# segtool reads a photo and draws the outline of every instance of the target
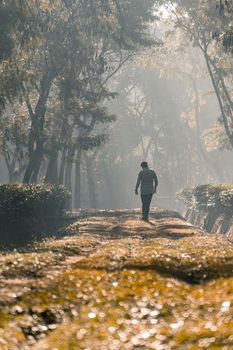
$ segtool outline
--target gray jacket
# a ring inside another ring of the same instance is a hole
[[[140,187],[141,195],[150,194],[154,193],[158,185],[158,180],[155,171],[149,169],[149,168],[145,168],[139,172],[135,190],[136,189],[137,191],[140,185]]]

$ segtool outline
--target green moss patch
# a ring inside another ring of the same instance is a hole
[[[97,270],[85,271],[77,269],[62,276],[58,283],[50,286],[49,290],[44,289],[37,294],[30,294],[21,301],[21,306],[25,311],[29,306],[36,313],[42,314],[46,310],[57,310],[57,314],[63,315],[63,324],[38,343],[33,349],[57,349],[61,350],[80,349],[126,349],[140,346],[149,349],[161,348],[166,346],[166,349],[223,349],[231,349],[233,342],[231,329],[232,325],[233,299],[233,279],[213,281],[204,285],[193,286],[171,278],[165,278],[152,271],[125,270],[112,272],[101,271]]]
[[[186,223],[176,215],[172,215],[168,212],[159,210],[153,213],[150,224],[139,221],[135,213],[116,216],[112,213],[103,218],[103,214],[80,220],[70,226],[70,235],[62,239],[50,239],[22,251],[2,255],[0,278],[6,278],[24,283],[24,279],[30,277],[34,282],[23,292],[2,303],[0,318],[0,348],[4,350],[48,350],[91,350],[164,349],[195,350],[193,349],[231,350],[233,346],[232,328],[233,300],[233,245],[221,236],[211,235]],[[7,288],[6,283],[0,289],[0,294]]]
[[[173,241],[166,238],[150,239],[146,240],[128,239],[110,243],[103,246],[94,254],[79,263],[82,268],[88,269],[93,267],[108,270],[127,268],[136,268],[143,269],[150,268],[168,275],[177,277],[191,283],[199,283],[214,278],[233,276],[233,249],[230,243],[217,236],[200,236],[191,238],[183,238],[182,241],[178,240]]]

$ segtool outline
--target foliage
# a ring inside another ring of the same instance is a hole
[[[181,192],[177,194],[178,198],[184,201],[188,207],[203,211],[207,210],[212,209],[219,211],[219,216],[227,210],[232,212],[233,206],[233,184],[223,184],[219,185],[211,184],[209,185],[204,185],[189,189],[185,189]]]
[[[86,150],[100,147],[107,140],[106,127],[99,124],[107,124],[115,121],[115,116],[109,115],[103,107],[104,101],[117,97],[107,84],[108,82],[134,53],[142,47],[149,47],[155,43],[150,34],[149,25],[155,18],[153,10],[155,0],[147,0],[142,3],[138,0],[122,1],[86,1],[80,0],[64,1],[22,2],[18,4],[13,0],[6,4],[1,2],[9,11],[20,10],[20,15],[15,14],[16,22],[22,24],[19,31],[19,25],[14,24],[9,30],[12,37],[16,36],[16,43],[22,50],[15,50],[1,66],[2,83],[0,87],[0,96],[3,107],[7,100],[11,105],[16,97],[16,104],[20,101],[26,106],[29,119],[28,135],[24,138],[26,143],[27,149],[25,153],[26,167],[23,182],[28,183],[36,183],[39,177],[52,178],[47,174],[40,174],[42,163],[46,164],[48,172],[52,168],[51,163],[59,158],[63,151],[69,154],[68,159],[73,158],[73,164],[83,144]],[[15,148],[15,138],[11,137],[11,144],[9,148]],[[66,162],[69,174],[70,165]],[[10,165],[15,165],[11,160]],[[19,21],[21,15],[23,20]],[[20,32],[18,36],[16,29]]]
[[[174,6],[174,10],[172,16],[175,25],[181,28],[188,36],[193,46],[198,47],[201,51],[205,60],[208,71],[220,109],[220,116],[219,121],[224,127],[225,132],[231,146],[231,150],[233,147],[233,132],[232,128],[233,122],[233,106],[231,93],[232,85],[232,59],[231,55],[226,53],[223,49],[221,37],[224,37],[224,33],[232,21],[231,10],[231,6],[228,1],[224,2],[220,0],[217,9],[215,2],[209,0],[205,1],[198,0],[190,3],[190,2],[180,0],[178,6]]]
[[[27,140],[29,132],[28,126],[30,122],[26,111],[21,104],[17,103],[12,104],[11,108],[9,105],[4,111],[0,123],[0,150],[3,155],[8,169],[9,177],[10,182],[20,181],[20,175],[24,170],[26,165],[27,145]]]
[[[50,185],[45,184],[43,185],[34,185],[12,184],[8,184],[0,186],[0,216],[6,220],[13,221],[18,219],[22,219],[29,217],[33,217],[39,220],[44,219],[50,216],[58,216],[62,215],[66,205],[69,195],[68,191],[62,186]]]
[[[37,13],[34,7],[34,0],[30,1],[26,0],[23,1],[13,0],[6,1],[0,0],[0,40],[1,44],[0,51],[0,74],[1,78],[0,89],[0,108],[4,107],[5,105],[15,97],[21,95],[23,88],[23,82],[27,81],[27,76],[26,72],[19,68],[24,58],[24,53],[26,48],[31,51],[41,31],[37,25]]]
[[[222,123],[219,123],[212,127],[212,128],[204,130],[202,134],[202,139],[207,151],[210,152],[217,150],[224,151],[228,150],[229,152],[231,149],[231,145],[229,140],[227,137],[223,126]]]
[[[225,49],[233,54],[233,22],[232,18],[233,8],[233,2],[230,0],[222,1],[224,0],[219,0],[219,3],[216,4],[216,8],[218,9],[221,20],[224,27],[222,32],[220,33],[216,33],[214,34],[218,36],[221,41]]]

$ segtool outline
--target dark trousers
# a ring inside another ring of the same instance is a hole
[[[149,210],[150,212],[150,206],[153,194],[144,194],[146,195],[141,195],[142,205],[142,218],[148,220]]]

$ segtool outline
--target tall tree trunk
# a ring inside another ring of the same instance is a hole
[[[200,44],[200,46],[204,54],[205,59],[207,67],[211,80],[213,86],[218,102],[220,109],[224,127],[227,136],[233,150],[233,134],[231,131],[230,126],[228,120],[227,114],[225,112],[224,106],[224,102],[221,95],[221,91],[219,90],[217,82],[215,79],[214,73],[212,70],[211,65],[211,61],[209,56],[207,52],[207,49],[206,44],[203,49]],[[231,108],[231,104],[229,107]]]
[[[81,166],[82,150],[80,149],[78,149],[76,157],[75,177],[74,194],[74,205],[76,209],[79,209],[81,206],[81,197],[80,199],[81,191]]]
[[[62,151],[62,153],[60,163],[59,174],[58,178],[58,182],[61,186],[62,185],[64,181],[64,176],[65,170],[66,158],[67,150],[65,147]]]
[[[32,183],[37,183],[38,176],[40,169],[42,161],[43,155],[43,142],[42,142],[38,143],[38,144],[34,154],[33,161],[33,169],[30,181]]]
[[[47,183],[53,184],[57,184],[58,182],[58,165],[57,160],[58,156],[57,152],[55,152],[50,155],[48,164],[47,169],[47,170],[44,182]]]
[[[65,169],[65,185],[68,190],[72,193],[72,172],[74,157],[75,152],[74,147],[70,147],[68,150],[68,152]],[[68,208],[66,209],[72,209],[72,200],[71,198],[68,204]]]
[[[74,158],[74,154],[75,152],[72,146],[68,150],[68,156],[66,161],[65,174],[65,184],[66,188],[70,191],[72,190],[72,183],[71,181],[72,169]]]
[[[199,150],[199,152],[204,162],[205,167],[207,165],[208,170],[212,169],[216,175],[217,178],[219,182],[221,182],[221,178],[218,170],[215,166],[211,159],[209,157],[206,151],[203,146],[201,139],[200,120],[199,122],[200,116],[200,102],[196,79],[192,79],[193,89],[195,96],[195,112],[196,130],[196,134],[197,146]],[[208,182],[207,180],[206,178],[206,182]]]
[[[89,196],[90,207],[93,208],[97,208],[97,200],[95,184],[94,178],[93,163],[93,159],[86,154],[84,155],[86,165],[87,177],[88,184]]]
[[[26,101],[29,113],[31,120],[31,129],[29,137],[28,151],[29,155],[29,163],[25,172],[23,182],[25,183],[36,182],[40,168],[43,156],[44,130],[44,122],[46,111],[47,106],[46,106],[52,84],[55,76],[48,71],[45,71],[40,84],[40,94],[34,112],[28,100]]]
[[[11,162],[10,160],[9,160],[7,156],[5,150],[4,152],[4,157],[5,161],[8,171],[9,182],[11,183],[14,182],[14,174],[16,163],[16,157],[14,156]]]
[[[23,183],[30,183],[31,175],[32,177],[33,167],[33,161],[34,160],[30,159],[23,178]]]

